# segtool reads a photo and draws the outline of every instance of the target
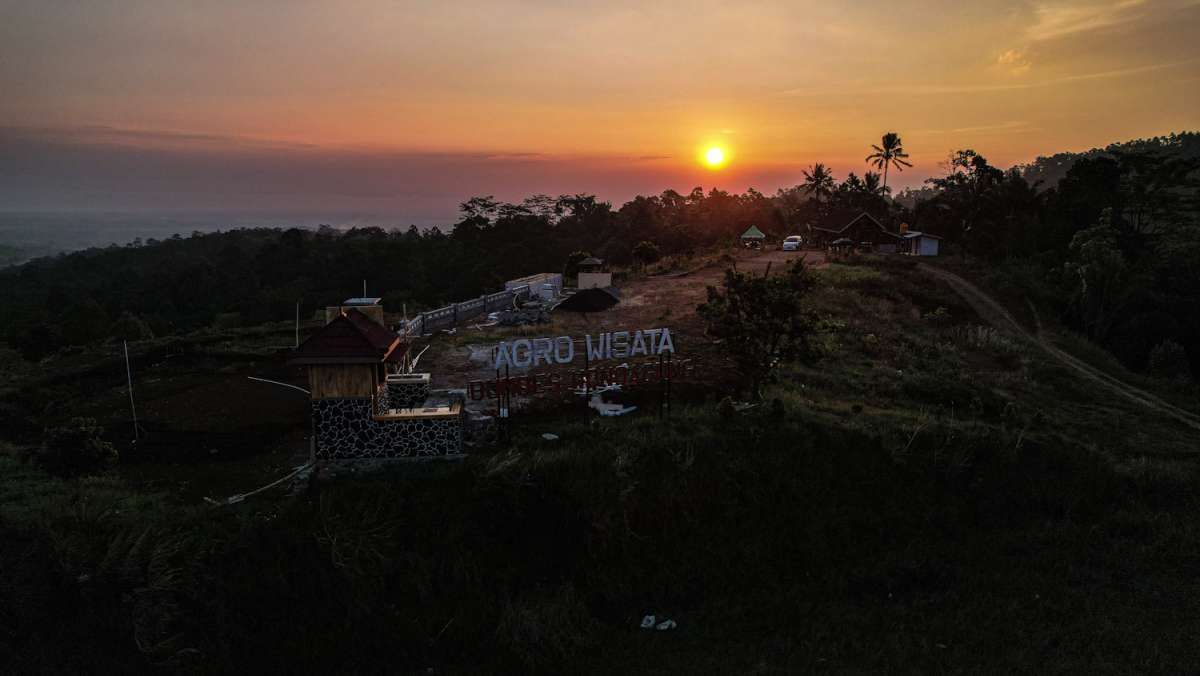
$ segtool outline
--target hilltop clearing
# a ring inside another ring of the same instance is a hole
[[[1120,395],[1029,339],[1010,308],[1021,303],[922,269],[908,258],[867,258],[819,265],[811,304],[822,319],[817,365],[781,364],[761,404],[742,412],[722,401],[728,389],[700,388],[669,415],[584,420],[577,409],[513,417],[507,444],[474,452],[462,463],[409,464],[369,476],[322,483],[294,498],[278,488],[216,510],[178,485],[203,474],[207,494],[226,495],[261,486],[283,474],[305,405],[233,383],[254,372],[287,380],[272,349],[288,337],[284,326],[210,336],[202,345],[174,344],[171,358],[148,359],[151,342],[134,351],[139,364],[156,364],[143,408],[189,422],[196,449],[255,427],[262,435],[241,446],[245,464],[202,453],[177,463],[145,456],[98,477],[60,481],[21,461],[22,448],[5,447],[0,523],[7,546],[0,564],[0,655],[11,671],[137,672],[153,665],[194,674],[249,670],[364,671],[385,660],[399,672],[504,673],[1088,672],[1191,671],[1200,668],[1196,645],[1200,532],[1196,519],[1198,432],[1148,395],[1188,412],[1196,402],[1166,385],[1135,399]],[[718,361],[727,346],[705,345],[692,312],[720,266],[665,280],[648,277],[629,283],[627,298],[648,298],[580,321],[579,327],[661,322],[665,303],[689,350]],[[53,386],[60,409],[120,415],[123,373],[83,353],[61,357],[74,379],[19,372],[7,387]],[[676,620],[677,628],[660,632],[637,628],[645,613]],[[780,268],[773,253],[737,262],[740,269]],[[222,466],[241,468],[220,485]],[[468,330],[442,339],[456,346]],[[1063,342],[1048,326],[1045,341]]]

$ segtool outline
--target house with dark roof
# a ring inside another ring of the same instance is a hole
[[[809,226],[809,240],[813,245],[824,248],[829,247],[837,240],[848,240],[851,246],[859,250],[883,253],[894,253],[899,250],[902,240],[901,235],[890,231],[870,214],[863,212],[840,228]],[[839,244],[845,245],[846,241]]]

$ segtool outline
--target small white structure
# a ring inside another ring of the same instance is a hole
[[[563,282],[563,277],[561,273],[539,273],[505,282],[505,291],[522,286],[528,285],[531,297],[538,298],[548,301],[555,299],[562,294]]]
[[[915,231],[910,231],[903,234],[903,243],[900,250],[908,255],[925,256],[937,256],[939,252],[940,237],[932,234]]]
[[[603,269],[603,260],[594,257],[590,257],[585,259],[578,264],[577,283],[577,288],[581,290],[595,288],[606,288],[612,286],[612,273]]]

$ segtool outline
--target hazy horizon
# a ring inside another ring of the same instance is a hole
[[[444,225],[453,222],[458,203],[478,194],[514,201],[531,194],[590,193],[618,204],[636,195],[705,187],[740,192],[751,186],[767,194],[802,181],[802,168],[823,161],[840,177],[869,170],[864,159],[884,132],[898,131],[915,167],[889,177],[894,188],[918,185],[956,148],[974,148],[997,167],[1200,126],[1200,61],[1193,44],[1200,20],[1197,0],[1030,1],[991,6],[934,0],[905,3],[762,3],[744,7],[712,2],[557,7],[538,2],[446,2],[435,6],[367,0],[348,2],[162,3],[145,0],[61,4],[17,1],[0,10],[0,34],[7,56],[0,64],[0,212],[318,214],[346,223]],[[698,162],[700,151],[719,145],[729,160],[717,170]]]

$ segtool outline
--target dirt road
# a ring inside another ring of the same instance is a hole
[[[1049,343],[1042,334],[1040,321],[1033,335],[1017,322],[1008,311],[993,298],[965,279],[946,270],[922,263],[917,267],[925,273],[943,280],[970,304],[980,316],[997,328],[1011,332],[1037,345],[1065,366],[1085,378],[1145,407],[1172,418],[1194,429],[1200,430],[1200,416],[1175,406],[1148,392],[1119,380],[1071,355]]]

